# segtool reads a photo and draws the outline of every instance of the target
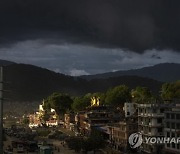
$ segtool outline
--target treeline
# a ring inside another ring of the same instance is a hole
[[[165,100],[169,100],[180,99],[180,80],[172,83],[167,83],[163,84],[160,92],[156,94],[156,95],[151,92],[151,90],[145,87],[141,87],[139,86],[134,89],[130,89],[128,86],[124,85],[120,85],[110,89],[103,93],[101,92],[93,93],[89,93],[83,96],[77,97],[73,97],[67,94],[59,93],[54,93],[45,99],[44,107],[47,111],[51,109],[52,108],[56,110],[57,114],[64,114],[64,113],[72,111],[77,112],[85,109],[89,106],[90,106],[91,99],[94,95],[95,96],[100,98],[100,104],[103,105],[109,105],[115,107],[123,107],[124,103],[126,102],[145,103],[158,102],[162,102]]]

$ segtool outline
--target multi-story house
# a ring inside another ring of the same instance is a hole
[[[80,134],[89,135],[93,129],[97,129],[101,127],[106,126],[110,123],[120,121],[121,112],[117,110],[115,110],[109,106],[105,106],[100,104],[100,98],[98,97],[92,97],[91,100],[91,106],[87,108],[83,111],[79,112],[75,117],[76,129],[76,131],[82,133]]]
[[[93,128],[101,127],[108,124],[109,122],[110,124],[113,120],[113,114],[109,109],[107,106],[95,106],[90,108],[86,111],[85,115],[84,126],[85,124],[85,129],[89,134]]]
[[[165,123],[164,130],[165,137],[169,138],[173,138],[178,139],[179,137],[179,143],[166,143],[165,146],[165,150],[164,150],[166,154],[179,154],[180,152],[180,104],[175,104],[174,107],[170,108],[166,111],[165,112],[165,121],[164,119]]]
[[[84,135],[86,131],[85,128],[84,119],[85,121],[85,111],[82,111],[78,112],[75,116],[75,131],[76,133],[80,133]]]
[[[44,106],[44,102],[43,100],[42,104],[39,105],[39,107],[38,111],[33,114],[29,115],[29,127],[32,128],[30,127],[35,127],[42,126],[42,124],[44,124],[51,127],[52,126],[57,126],[58,124],[58,120],[57,116],[58,117],[55,110],[51,108],[50,111],[46,111],[43,107]],[[49,115],[48,119],[44,120],[44,116],[47,114]]]
[[[66,113],[64,116],[64,126],[66,129],[70,129],[70,130],[74,131],[75,121],[75,117],[74,113]]]
[[[130,149],[128,141],[129,136],[133,133],[136,133],[138,130],[137,116],[132,116],[127,118],[126,118],[118,123],[114,124],[113,123],[110,127],[109,125],[110,134],[109,137],[110,137],[109,139],[111,144],[114,149],[119,150],[123,152],[127,152]]]
[[[137,104],[135,103],[124,103],[124,105],[123,109],[125,113],[125,117],[130,117],[136,113],[137,111]]]
[[[140,133],[141,133],[143,138],[143,142],[140,148],[142,152],[151,154],[159,152],[161,152],[164,145],[162,144],[156,144],[146,143],[145,141],[145,137],[164,137],[163,128],[163,126],[164,112],[167,107],[165,104],[151,103],[147,104],[139,104],[138,107],[138,129]]]

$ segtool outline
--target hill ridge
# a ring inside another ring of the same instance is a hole
[[[175,81],[180,79],[180,64],[178,63],[161,63],[153,66],[149,66],[137,69],[125,70],[118,71],[114,72],[110,72],[99,74],[92,75],[88,75],[80,76],[82,78],[89,80],[96,78],[104,78],[115,77],[120,76],[133,75],[141,77],[151,78],[155,80],[157,80],[163,82],[170,82]]]

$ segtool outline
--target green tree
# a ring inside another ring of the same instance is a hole
[[[94,142],[93,144],[89,138],[84,138],[82,142],[82,149],[86,154],[88,151],[92,151],[93,150],[93,146]]]
[[[42,121],[45,125],[46,121],[48,121],[50,117],[50,116],[47,111],[46,109],[45,112],[42,117]]]
[[[152,99],[153,101],[153,96],[151,92],[148,88],[144,87],[138,87],[140,86],[136,87],[136,89],[132,90],[131,93],[133,101],[133,102],[138,103],[146,103],[151,101]]]
[[[23,120],[23,124],[28,125],[29,123],[29,118],[27,117],[26,116]]]
[[[90,106],[91,96],[91,94],[86,94],[85,96],[79,97],[75,97],[75,98],[72,105],[72,109],[76,112],[83,110],[87,107]]]
[[[66,138],[66,142],[68,146],[68,147],[76,151],[76,152],[80,152],[81,148],[82,150],[82,145],[83,139],[78,137],[71,137],[67,139]]]
[[[104,148],[105,144],[104,138],[103,137],[101,133],[95,130],[92,130],[92,131],[89,138],[89,142],[93,144],[91,145],[94,152],[95,154],[95,151],[99,149]]]
[[[129,101],[131,100],[131,96],[130,91],[128,87],[124,85],[119,85],[121,86],[118,86],[112,89],[109,89],[106,94],[105,103],[109,105],[118,106],[123,106],[125,102]]]
[[[47,106],[51,108],[55,109],[56,113],[59,115],[64,115],[64,114],[66,111],[71,109],[71,105],[73,102],[73,101],[69,95],[60,93],[54,93],[48,97],[46,103],[45,101],[46,106],[47,108]]]
[[[89,151],[94,151],[94,154],[96,150],[100,149],[105,147],[105,142],[101,133],[95,130],[92,130],[92,131],[89,137],[83,140],[82,145],[82,149],[87,153]]]
[[[49,100],[48,102],[48,98],[44,100],[44,102],[43,109],[47,111],[50,111],[51,107],[51,104]]]
[[[165,100],[180,99],[180,80],[177,81],[172,83],[166,83],[162,85],[161,92],[161,97]]]

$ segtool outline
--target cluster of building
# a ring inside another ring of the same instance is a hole
[[[91,106],[85,110],[77,113],[66,113],[64,116],[64,126],[65,128],[75,132],[76,135],[88,136],[92,130],[96,130],[102,133],[102,134],[112,148],[118,151],[129,152],[127,151],[132,150],[129,143],[129,136],[134,133],[140,133],[142,136],[142,143],[139,147],[135,149],[141,153],[147,153],[151,154],[156,153],[176,154],[180,153],[180,104],[174,103],[149,103],[145,104],[125,103],[123,109],[116,109],[109,106],[104,106],[100,104],[99,98],[93,97],[91,101]],[[175,138],[179,138],[179,143],[169,142],[165,143],[147,143],[145,138],[152,138],[154,137]],[[34,121],[31,120],[30,125],[37,125],[40,120],[34,120],[42,117],[43,111],[41,107],[39,112],[33,116]],[[57,117],[55,113],[52,108],[52,115],[47,123],[50,126],[54,125],[58,125]],[[37,116],[39,118],[34,118]]]
[[[42,103],[42,104],[39,105],[39,107],[38,111],[34,112],[34,113],[29,115],[29,127],[31,128],[36,127],[40,127],[44,125],[52,127],[50,126],[58,126],[59,122],[58,120],[58,116],[55,111],[56,110],[51,108],[49,111],[46,111],[44,108],[44,99]],[[48,115],[48,119],[46,121],[46,115]]]

